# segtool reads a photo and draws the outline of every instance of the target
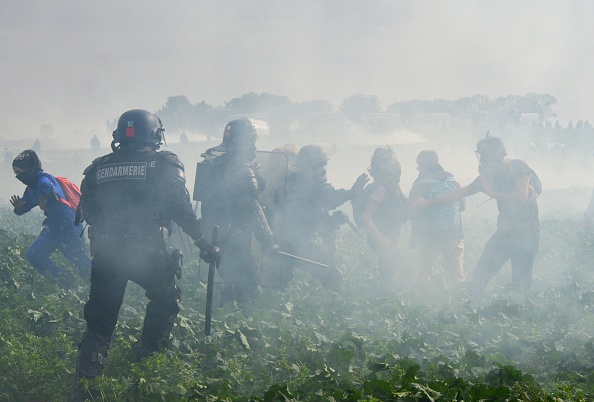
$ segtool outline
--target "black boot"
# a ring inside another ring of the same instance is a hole
[[[101,374],[107,355],[107,351],[109,347],[110,337],[105,337],[90,331],[86,331],[79,345],[75,376],[75,380],[74,391],[71,400],[72,402],[81,401],[94,398],[94,394],[92,390],[86,390],[80,381],[82,378],[91,379],[96,377]]]

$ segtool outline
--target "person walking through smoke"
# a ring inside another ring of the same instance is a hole
[[[410,248],[418,248],[417,278],[415,288],[422,292],[426,287],[433,273],[433,268],[438,257],[441,256],[443,270],[450,287],[454,289],[463,283],[465,278],[463,261],[464,255],[464,243],[461,216],[460,212],[464,211],[466,203],[464,198],[452,202],[435,205],[412,216],[411,221],[411,229]],[[433,150],[423,150],[418,155],[416,160],[419,173],[410,190],[409,199],[413,204],[416,199],[432,200],[445,193],[460,189],[460,185],[451,173],[447,172],[440,164],[437,153]]]
[[[75,390],[72,401],[81,401],[92,396],[84,390],[79,380],[83,378],[90,379],[99,375],[103,368],[128,281],[133,281],[145,289],[148,301],[137,358],[142,359],[159,350],[168,339],[176,317],[180,310],[181,290],[175,285],[175,276],[181,276],[180,253],[167,246],[167,235],[173,219],[192,239],[201,250],[201,257],[207,261],[216,261],[220,251],[206,240],[194,215],[185,181],[184,166],[176,155],[168,151],[157,152],[164,139],[164,129],[160,119],[148,111],[137,109],[123,113],[113,134],[112,153],[98,158],[85,170],[81,188],[82,193],[80,205],[83,218],[89,225],[92,261],[90,296],[83,310],[87,327],[79,346],[75,376]]]
[[[71,204],[78,200],[69,200],[56,177],[44,171],[40,160],[35,151],[28,149],[16,156],[12,163],[12,167],[17,179],[27,186],[22,197],[13,194],[10,201],[14,209],[15,214],[22,215],[30,211],[37,206],[44,211],[45,218],[42,231],[26,252],[27,259],[40,274],[57,277],[62,271],[50,258],[54,251],[59,249],[79,275],[87,279],[91,264],[87,252],[84,238],[81,234],[82,228],[75,226],[75,211],[76,205]]]
[[[489,282],[507,261],[511,259],[512,273],[512,283],[527,293],[531,287],[533,266],[539,247],[540,230],[537,197],[540,192],[540,183],[530,167],[522,160],[508,158],[506,149],[500,137],[488,136],[478,142],[476,153],[479,163],[479,176],[470,184],[457,190],[445,194],[431,201],[417,200],[417,205],[425,207],[453,201],[479,192],[483,192],[496,200],[498,209],[497,230],[487,242],[474,270],[472,279],[468,285],[468,292],[471,297],[478,299],[482,298]]]
[[[98,139],[97,135],[93,135],[93,136],[90,141],[90,145],[91,149],[95,151],[100,149],[101,145],[99,138]]]
[[[209,230],[216,225],[220,227],[219,243],[222,251],[219,272],[224,281],[220,297],[221,306],[229,302],[236,302],[246,315],[251,313],[260,282],[258,267],[252,253],[252,233],[261,244],[265,253],[274,254],[278,248],[273,238],[272,232],[258,199],[265,186],[264,180],[259,173],[259,164],[256,158],[256,130],[251,120],[246,118],[229,121],[224,130],[223,141],[219,146],[207,150],[204,155],[206,159],[201,165],[207,166],[208,175],[204,177],[197,175],[196,189],[204,194],[201,209],[203,226]]]

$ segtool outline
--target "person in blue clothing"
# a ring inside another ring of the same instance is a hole
[[[17,179],[27,186],[22,197],[13,194],[10,201],[16,215],[23,215],[37,206],[43,211],[46,217],[43,223],[43,228],[40,234],[26,252],[26,257],[34,268],[43,275],[58,276],[62,270],[49,258],[55,250],[60,250],[79,275],[85,279],[89,276],[91,263],[87,253],[85,242],[79,227],[74,225],[75,210],[62,201],[66,199],[62,189],[54,176],[43,171],[40,159],[35,151],[28,149],[16,156],[12,163],[12,167]]]

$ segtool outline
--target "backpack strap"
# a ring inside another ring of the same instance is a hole
[[[427,178],[420,178],[416,180],[415,180],[414,184],[437,184],[441,181],[440,180]]]

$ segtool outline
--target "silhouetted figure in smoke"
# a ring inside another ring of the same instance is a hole
[[[75,210],[74,200],[69,200],[56,178],[42,169],[41,162],[34,150],[25,150],[18,155],[11,164],[17,179],[27,186],[22,198],[14,194],[11,198],[11,203],[14,208],[14,214],[23,215],[37,206],[43,211],[46,217],[43,223],[43,228],[40,234],[26,252],[26,257],[35,269],[42,274],[57,277],[62,271],[50,258],[54,251],[60,250],[81,277],[87,279],[91,263],[87,253],[84,237],[79,236],[82,228],[74,225]]]
[[[246,314],[250,315],[260,282],[260,277],[251,247],[253,234],[261,244],[266,253],[274,253],[278,248],[273,239],[272,232],[258,199],[265,186],[264,180],[258,172],[259,166],[256,156],[256,131],[251,121],[247,117],[231,121],[225,126],[222,144],[206,151],[204,163],[209,165],[209,177],[201,178],[197,177],[197,183],[209,183],[212,187],[201,205],[203,227],[210,233],[213,226],[217,224],[220,228],[219,242],[222,252],[219,272],[224,281],[220,299],[220,305],[235,301]]]
[[[410,248],[418,248],[418,256],[416,290],[423,292],[433,272],[433,268],[437,258],[441,256],[443,270],[450,287],[456,287],[464,282],[465,277],[463,264],[464,252],[464,243],[461,216],[460,212],[465,209],[465,198],[448,203],[444,203],[425,209],[412,217]],[[432,150],[424,150],[419,153],[416,160],[419,173],[418,177],[413,184],[409,196],[411,202],[419,198],[431,200],[443,194],[461,188],[453,174],[448,172],[440,165],[437,153]]]
[[[148,302],[137,358],[142,359],[157,351],[168,339],[176,317],[180,310],[181,290],[175,285],[175,277],[181,275],[181,262],[178,254],[167,246],[167,235],[172,219],[191,237],[202,251],[201,257],[210,262],[218,259],[218,250],[205,239],[193,210],[185,183],[184,166],[177,156],[170,152],[156,152],[163,140],[163,127],[159,118],[147,111],[137,109],[123,113],[113,134],[112,153],[98,158],[85,170],[82,184],[81,211],[89,226],[89,235],[91,243],[92,265],[90,295],[83,311],[87,326],[79,347],[76,370],[75,392],[71,400],[83,400],[90,397],[79,382],[81,378],[94,378],[102,372],[111,338],[128,281],[133,281],[145,289]]]
[[[34,142],[32,146],[32,150],[38,153],[41,151],[41,147],[40,140],[37,138]]]
[[[7,148],[5,146],[4,151],[4,165],[7,166],[11,166],[11,164],[13,160],[13,155],[11,151]]]
[[[90,145],[91,149],[95,151],[100,149],[100,145],[101,146],[99,138],[98,139],[97,135],[93,135],[92,139],[90,141]]]
[[[479,176],[470,184],[460,189],[445,194],[431,201],[417,202],[418,205],[431,206],[460,199],[482,191],[497,201],[498,213],[496,232],[487,242],[473,273],[473,277],[468,286],[470,296],[481,299],[489,282],[507,261],[511,259],[512,271],[512,283],[526,292],[530,289],[532,282],[532,273],[534,261],[539,248],[540,227],[536,192],[531,179],[531,168],[522,160],[508,158],[504,144],[498,137],[488,136],[478,142],[476,153],[479,160]]]
[[[283,280],[283,286],[287,286],[293,276],[294,268],[298,266],[316,277],[327,287],[340,288],[343,277],[342,273],[335,265],[336,246],[335,242],[336,232],[341,225],[348,222],[348,217],[341,211],[329,213],[362,191],[368,179],[366,174],[361,175],[355,182],[350,190],[342,189],[336,189],[327,181],[326,170],[329,159],[326,152],[320,145],[306,145],[300,149],[297,157],[295,169],[289,173],[285,209],[285,240],[289,252],[308,259],[329,265],[329,268],[314,267],[305,263],[291,264],[287,263],[288,268]],[[315,240],[320,236],[323,247]]]
[[[179,138],[179,143],[182,144],[188,144],[189,140],[187,135],[186,135],[185,131],[183,132],[182,132]]]
[[[374,288],[376,296],[383,296],[391,294],[394,290],[396,270],[401,266],[402,257],[397,245],[401,230],[401,224],[406,218],[407,200],[400,188],[401,166],[392,148],[388,146],[377,147],[371,159],[371,164],[369,171],[373,181],[365,187],[362,193],[362,204],[360,208],[353,201],[354,213],[360,227],[365,230],[369,247],[378,255],[378,274]],[[359,219],[355,210],[356,206],[361,209]]]

